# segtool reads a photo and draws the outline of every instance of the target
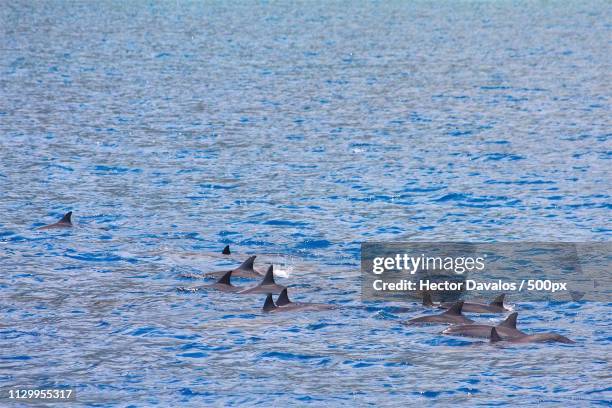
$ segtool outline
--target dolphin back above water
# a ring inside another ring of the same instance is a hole
[[[239,266],[231,271],[232,271],[234,277],[251,278],[259,278],[263,275],[254,269],[254,262],[257,256],[253,255],[246,260]],[[226,271],[219,271],[207,273],[203,276],[218,278],[224,275],[224,274],[229,271],[225,270]]]
[[[234,271],[228,271],[215,283],[194,288],[178,288],[179,291],[184,292],[196,292],[202,290],[217,290],[223,292],[239,292],[242,288],[231,285],[231,276]]]
[[[232,285],[231,282],[231,277],[234,271],[229,271],[221,277],[217,282],[207,286],[211,288],[219,290],[225,292],[236,292],[242,289]]]
[[[490,313],[504,313],[511,310],[505,307],[504,304],[505,294],[501,294],[493,299],[491,303],[487,304],[467,302],[464,302],[463,308],[463,312],[477,313],[481,313],[485,314]],[[440,307],[445,309],[451,307],[453,303],[446,302],[440,303]]]
[[[281,293],[277,299],[276,304],[274,302],[271,294],[267,295],[263,308],[263,312],[274,312],[305,311],[313,311],[330,310],[335,308],[333,305],[314,303],[293,302],[289,300],[287,293],[287,287]]]
[[[574,344],[574,341],[566,337],[556,333],[544,333],[542,334],[525,335],[521,337],[512,338],[505,340],[506,341],[513,344],[518,343],[522,344],[531,343],[535,343],[558,342],[568,344]],[[493,327],[491,329],[489,338],[491,343],[495,343],[504,341],[504,339],[498,334],[497,328]]]
[[[289,299],[288,295],[287,288],[284,288],[279,295],[276,302],[276,306],[285,310],[328,310],[336,308],[334,305],[318,303],[300,302],[293,302]]]
[[[38,228],[38,230],[54,229],[59,228],[71,228],[73,225],[71,221],[72,211],[71,211],[67,213],[66,213],[60,220],[52,224],[46,225]]]
[[[449,309],[442,313],[437,315],[427,316],[423,316],[411,319],[403,323],[407,325],[420,324],[462,324],[473,323],[473,320],[466,317],[462,314],[463,301],[459,301],[454,304]]]
[[[282,292],[285,287],[281,285],[276,284],[274,280],[273,269],[272,264],[268,269],[265,276],[260,284],[250,288],[243,290],[237,293],[244,294],[278,294]]]
[[[513,311],[506,319],[496,326],[480,324],[469,324],[458,326],[449,327],[442,332],[442,334],[479,338],[490,338],[491,328],[495,327],[496,330],[500,337],[506,340],[526,336],[527,334],[517,329],[517,321],[518,313]]]

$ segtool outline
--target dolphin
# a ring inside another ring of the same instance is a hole
[[[431,293],[427,291],[423,291],[422,294],[422,304],[424,307],[437,308],[441,308],[441,303],[435,304],[432,299]],[[447,309],[449,308],[444,308]]]
[[[507,339],[506,341],[510,343],[531,343],[554,342],[558,342],[568,344],[574,344],[574,341],[566,337],[556,333],[545,333],[543,334],[539,334],[527,335],[520,337]],[[499,342],[504,340],[499,334],[495,327],[491,327],[490,336],[490,342],[493,343]]]
[[[262,293],[267,294],[280,294],[285,287],[281,285],[276,284],[274,280],[273,271],[273,266],[271,265],[268,269],[266,274],[264,278],[261,283],[253,287],[237,292],[240,294],[258,294]]]
[[[274,303],[272,296],[272,294],[268,294],[264,303],[263,310],[265,312],[272,312],[277,310],[278,308]]]
[[[226,245],[222,251],[222,254],[225,255],[230,255],[231,253],[229,245]]]
[[[569,292],[571,297],[573,301],[579,301],[584,297],[585,293],[585,292],[580,291],[576,291],[570,290]]]
[[[199,287],[193,288],[185,288],[181,287],[177,289],[183,292],[194,292],[202,290],[217,290],[223,292],[239,292],[242,288],[231,285],[231,276],[234,271],[228,271],[216,282],[214,284],[204,285]]]
[[[442,334],[481,338],[490,338],[491,328],[495,326],[480,324],[468,324],[465,325],[450,327],[441,332]],[[516,326],[518,313],[516,312],[511,314],[503,321],[495,327],[496,331],[504,340],[526,336],[527,334],[517,329]]]
[[[432,298],[430,293],[426,291],[424,291],[422,297],[422,305],[425,307],[434,307],[437,306],[433,303]]]
[[[450,308],[441,314],[428,316],[423,316],[411,319],[402,324],[409,325],[425,323],[440,324],[440,323],[447,324],[462,324],[473,323],[473,320],[466,317],[462,314],[463,301],[459,301]]]
[[[489,304],[485,304],[468,302],[464,302],[463,308],[463,312],[478,313],[490,314],[499,313],[504,313],[511,310],[504,307],[504,302],[505,294],[502,293],[498,296]],[[452,306],[453,303],[449,302],[444,302],[439,305],[440,308],[446,309]]]
[[[328,310],[336,308],[334,305],[318,303],[296,302],[292,302],[288,297],[287,288],[284,288],[281,292],[276,301],[276,305],[279,309],[288,310]]]
[[[288,298],[287,293],[287,289],[285,288],[278,297],[275,305],[271,294],[267,295],[263,308],[263,312],[271,312],[276,313],[280,312],[301,311],[315,311],[330,310],[336,308],[333,305],[316,303],[311,303],[291,302]]]
[[[73,225],[71,221],[72,211],[66,213],[58,222],[43,226],[38,228],[38,230],[42,230],[60,228],[71,228]]]
[[[246,260],[238,267],[232,270],[234,277],[251,278],[258,278],[262,276],[262,274],[254,269],[253,266],[256,255],[250,257]],[[204,274],[204,277],[211,277],[218,278],[224,275],[228,271],[226,270],[224,271],[220,271],[212,272]]]

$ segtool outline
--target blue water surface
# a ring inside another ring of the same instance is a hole
[[[419,304],[362,303],[359,269],[360,243],[367,240],[574,241],[609,241],[611,237],[610,30],[611,2],[455,1],[425,2],[119,2],[10,1],[0,5],[0,387],[74,387],[80,406],[195,406],[222,405],[403,406],[409,405],[504,406],[610,404],[610,302],[516,304],[520,327],[529,332],[552,330],[578,341],[576,345],[496,346],[440,335],[441,327],[407,328],[399,322],[424,313]],[[326,312],[268,315],[261,312],[263,297],[217,293],[179,293],[175,288],[198,282],[184,277],[234,265],[256,253],[258,268],[274,263],[295,300],[331,303],[342,307]],[[37,232],[36,227],[54,221],[72,209],[75,229]],[[228,243],[236,254],[224,259],[218,252]]]

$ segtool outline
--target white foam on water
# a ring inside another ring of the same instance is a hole
[[[293,267],[289,265],[282,264],[278,264],[274,263],[273,265],[274,275],[275,277],[288,278],[291,274],[293,271]]]

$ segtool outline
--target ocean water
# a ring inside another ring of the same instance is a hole
[[[177,406],[239,405],[388,406],[432,404],[502,406],[610,404],[611,303],[511,303],[519,313],[519,327],[531,333],[552,330],[578,341],[576,345],[494,346],[440,335],[442,327],[406,328],[399,322],[426,313],[417,303],[394,304],[361,301],[359,265],[360,243],[369,240],[444,241],[609,241],[611,237],[610,2],[603,1],[283,2],[114,2],[14,1],[0,3],[0,387],[74,387],[79,406]],[[203,283],[180,277],[235,266],[253,253],[260,269],[274,262],[293,300],[333,303],[340,308],[326,312],[266,315],[261,312],[263,297],[215,293],[179,293],[175,288]],[[35,230],[74,210],[75,229],[58,231]],[[218,253],[228,243],[235,254],[228,258]]]

